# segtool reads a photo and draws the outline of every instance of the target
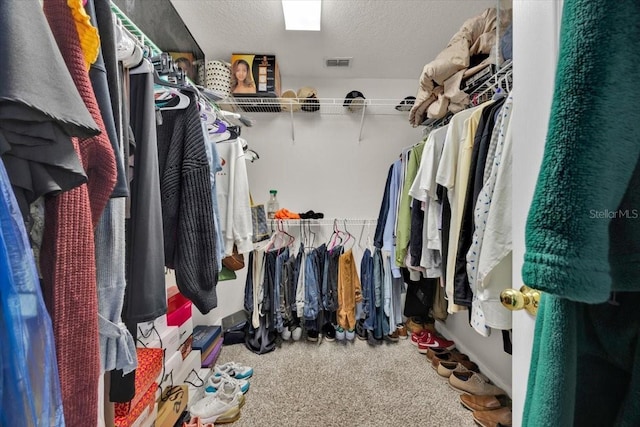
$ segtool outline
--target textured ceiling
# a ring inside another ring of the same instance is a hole
[[[285,31],[281,4],[279,0],[170,0],[208,59],[222,59],[229,61],[232,53],[276,54],[283,76],[337,78],[418,78],[424,65],[438,54],[466,19],[478,15],[485,9],[496,5],[496,0],[453,0],[443,1],[421,0],[322,0],[322,32]],[[352,67],[344,69],[326,68],[323,61],[329,57],[353,57]]]

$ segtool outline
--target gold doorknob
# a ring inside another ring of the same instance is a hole
[[[538,309],[540,297],[540,291],[530,288],[526,285],[521,287],[519,291],[511,288],[503,290],[500,295],[501,303],[508,309],[513,311],[525,309],[532,315],[536,315]]]

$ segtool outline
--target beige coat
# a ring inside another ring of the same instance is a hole
[[[418,91],[414,105],[411,110],[409,120],[414,127],[419,125],[427,118],[440,118],[445,116],[448,110],[454,113],[466,108],[469,103],[468,95],[460,89],[462,79],[472,75],[484,68],[488,64],[496,61],[492,54],[486,60],[470,69],[471,56],[479,54],[489,54],[496,43],[496,30],[497,12],[494,7],[486,10],[480,15],[466,21],[449,42],[446,48],[432,61],[424,66],[420,79]],[[511,11],[501,11],[500,29],[506,29],[511,20]]]

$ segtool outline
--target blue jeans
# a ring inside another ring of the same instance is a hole
[[[373,258],[370,250],[366,248],[361,261],[361,283],[363,296],[362,307],[363,305],[364,323],[364,327],[366,330],[373,331],[375,326],[376,320],[375,294],[375,290],[373,278]]]
[[[283,329],[284,294],[283,285],[284,287],[283,278],[283,267],[284,263],[289,257],[289,249],[287,247],[277,255],[275,267],[274,297],[273,308],[274,306],[274,318],[276,330],[281,333]]]
[[[318,272],[318,268],[317,260],[318,254],[316,250],[314,250],[307,256],[304,268],[305,268],[305,294],[304,317],[306,321],[316,320],[318,316],[320,306],[319,295]]]

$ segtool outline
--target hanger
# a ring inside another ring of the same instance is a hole
[[[347,239],[344,241],[343,246],[345,245],[351,240],[352,242],[351,249],[355,243],[355,239],[353,235],[349,232],[346,226],[346,219],[343,219],[344,233],[348,234],[347,235]]]
[[[278,237],[282,237],[286,236],[288,241],[287,241],[286,245],[281,246],[276,249],[282,249],[286,247],[290,247],[293,243],[295,241],[295,237],[290,234],[284,230],[283,220],[277,220],[277,227],[270,240],[268,245],[267,245],[266,249],[269,250],[276,247],[276,242]]]
[[[163,96],[155,100],[156,107],[162,110],[171,110],[184,109],[191,104],[191,99],[187,96],[183,94],[178,90],[173,88],[169,88],[167,89],[163,89],[160,93],[164,92]],[[165,106],[169,100],[174,98],[178,98],[179,100],[177,104],[172,106]]]

